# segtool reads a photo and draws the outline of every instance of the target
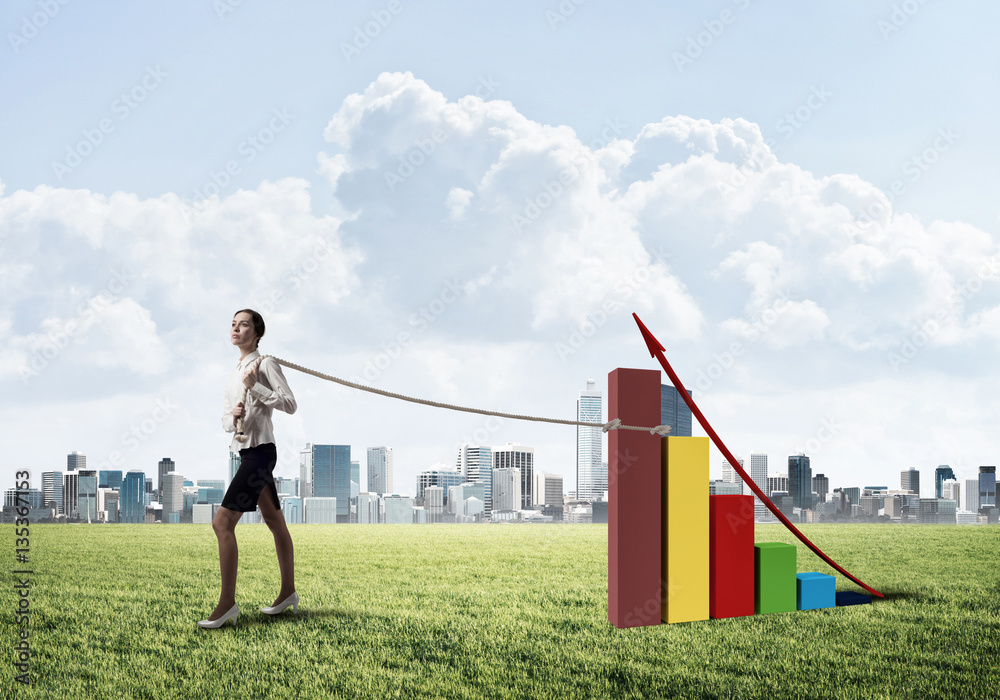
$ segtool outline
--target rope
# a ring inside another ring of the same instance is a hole
[[[452,410],[520,420],[589,427],[600,427],[604,433],[617,429],[644,431],[654,434],[664,436],[672,430],[669,425],[659,425],[651,428],[639,426],[624,425],[616,418],[605,423],[575,421],[505,413],[461,406],[411,397],[360,384],[322,373],[284,360],[271,355],[262,355],[255,359],[248,371],[257,366],[265,357],[270,357],[282,365],[322,379],[360,390],[414,403]],[[239,417],[236,423],[236,439],[241,442],[245,442],[250,438],[243,433],[243,418]],[[245,403],[248,389],[245,385],[241,403]]]

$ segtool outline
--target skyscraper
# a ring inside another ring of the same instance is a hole
[[[577,471],[576,478],[577,500],[592,501],[600,499],[607,488],[607,470],[602,464],[602,431],[600,427],[577,426]],[[592,379],[587,379],[587,389],[580,392],[577,402],[577,421],[602,423],[602,392],[596,390],[596,382]]]
[[[145,479],[144,471],[132,470],[125,475],[119,497],[120,523],[145,523],[144,483]]]
[[[86,456],[77,451],[69,453],[67,460],[67,471],[78,471],[86,468]]]
[[[911,468],[911,469],[901,471],[901,490],[911,490],[915,495],[919,496],[920,492],[919,475],[919,471],[916,469]]]
[[[163,503],[164,499],[163,491],[164,485],[164,477],[167,473],[175,471],[176,464],[170,457],[164,457],[158,464],[158,475],[157,490],[160,502]],[[165,515],[168,511],[164,511]]]
[[[822,503],[826,501],[826,497],[829,492],[829,479],[824,474],[820,473],[815,475],[813,478],[813,491],[817,492],[818,502]]]
[[[521,509],[526,510],[532,508],[533,490],[534,455],[532,447],[522,446],[518,443],[507,443],[504,447],[492,447],[493,469],[495,474],[496,470],[502,468],[518,468],[521,480],[519,490],[521,497],[520,504],[515,506],[515,510]],[[602,498],[606,486],[595,494],[595,500]]]
[[[180,514],[183,510],[183,476],[177,472],[171,471],[161,475],[162,491],[161,495],[162,511],[162,522],[166,523],[170,521],[169,518],[170,514],[175,513]],[[160,465],[164,464],[161,460]]]
[[[417,499],[424,499],[426,487],[435,486],[442,488],[442,506],[447,504],[448,489],[452,486],[459,486],[466,481],[465,477],[457,468],[449,467],[442,462],[420,472],[417,478],[416,495]]]
[[[935,498],[942,498],[942,483],[947,479],[955,480],[956,478],[951,467],[947,465],[939,465],[935,471]]]
[[[494,512],[521,510],[522,496],[520,489],[521,481],[520,469],[513,467],[505,467],[493,469],[493,494]]]
[[[54,508],[57,515],[64,513],[64,509],[63,492],[64,488],[63,481],[63,473],[59,471],[42,472],[43,496],[43,507],[50,507]]]
[[[789,494],[793,500],[793,507],[810,510],[813,506],[812,499],[812,475],[809,457],[801,453],[788,457],[788,484]]]
[[[351,473],[351,449],[349,445],[317,445],[312,445],[313,497],[336,497],[337,523],[350,523]]]
[[[752,452],[750,455],[750,475],[751,479],[762,492],[767,493],[767,455],[763,453]],[[759,520],[763,519],[768,511],[766,507],[758,497],[754,495],[754,503],[755,519]]]
[[[73,469],[68,471],[63,477],[64,484],[63,495],[63,511],[69,519],[78,517],[79,509],[78,504],[79,482],[79,470]]]
[[[96,471],[92,470],[81,469],[76,471],[78,479],[77,508],[78,516],[82,521],[93,522],[97,520],[97,499],[98,479]]]
[[[367,448],[367,486],[368,492],[377,494],[381,496],[393,493],[393,449],[387,445]]]
[[[492,511],[492,449],[487,446],[474,446],[464,443],[460,445],[456,465],[457,469],[464,475],[467,482],[480,482],[483,486],[483,504],[484,508],[483,515],[483,520],[490,520]]]
[[[996,466],[980,466],[978,478],[979,496],[979,510],[982,510],[996,507]]]
[[[743,494],[743,480],[734,467],[729,463],[728,459],[723,458],[722,467],[722,481],[726,483],[736,484],[740,485],[740,489],[739,493]],[[738,466],[745,469],[744,459],[740,457],[737,457]]]
[[[692,414],[678,390],[671,385],[661,383],[661,400],[660,404],[661,424],[670,425],[671,429],[669,435],[692,437]],[[689,396],[693,396],[692,390],[687,389]]]

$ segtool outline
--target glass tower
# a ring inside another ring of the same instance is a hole
[[[351,449],[349,445],[313,445],[312,465],[314,478],[312,495],[316,497],[336,497],[337,523],[346,523],[350,522],[351,472]]]
[[[812,500],[812,474],[810,464],[810,458],[802,453],[788,457],[788,489],[793,501],[793,507],[798,507],[802,509],[811,509],[813,505]]]
[[[955,480],[956,478],[951,467],[947,465],[939,465],[935,471],[935,498],[942,498],[942,483],[947,480]]]
[[[661,399],[660,404],[661,424],[671,425],[670,436],[692,436],[692,414],[690,410],[677,389],[671,385],[661,384]],[[687,389],[689,396],[693,396],[692,391]]]
[[[577,460],[576,499],[583,501],[592,501],[599,500],[607,489],[608,476],[606,467],[602,464],[602,427],[577,426]],[[596,382],[592,379],[588,379],[586,389],[580,392],[577,402],[577,421],[602,423],[602,392],[596,390]]]

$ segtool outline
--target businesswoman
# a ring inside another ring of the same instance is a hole
[[[298,598],[294,583],[293,545],[280,505],[272,473],[277,459],[271,417],[275,408],[292,415],[296,410],[297,404],[278,363],[272,358],[266,358],[257,364],[259,339],[265,334],[265,324],[259,313],[248,308],[235,313],[231,328],[231,343],[240,349],[241,357],[229,380],[225,395],[222,423],[226,432],[236,432],[236,419],[243,417],[243,433],[249,437],[246,443],[234,438],[229,449],[240,454],[240,466],[223,498],[222,503],[212,523],[218,540],[221,575],[221,591],[218,605],[209,618],[198,623],[202,628],[218,628],[231,619],[235,626],[239,612],[235,599],[238,556],[235,527],[244,512],[252,512],[259,507],[266,523],[273,534],[281,577],[281,589],[271,607],[260,608],[264,614],[277,615],[290,605],[297,614]],[[241,400],[246,389],[246,406]]]

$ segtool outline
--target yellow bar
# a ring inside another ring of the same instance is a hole
[[[662,464],[662,552],[661,563],[664,599],[661,607],[663,621],[667,623],[709,620],[709,437],[665,436],[662,440],[661,454]]]

